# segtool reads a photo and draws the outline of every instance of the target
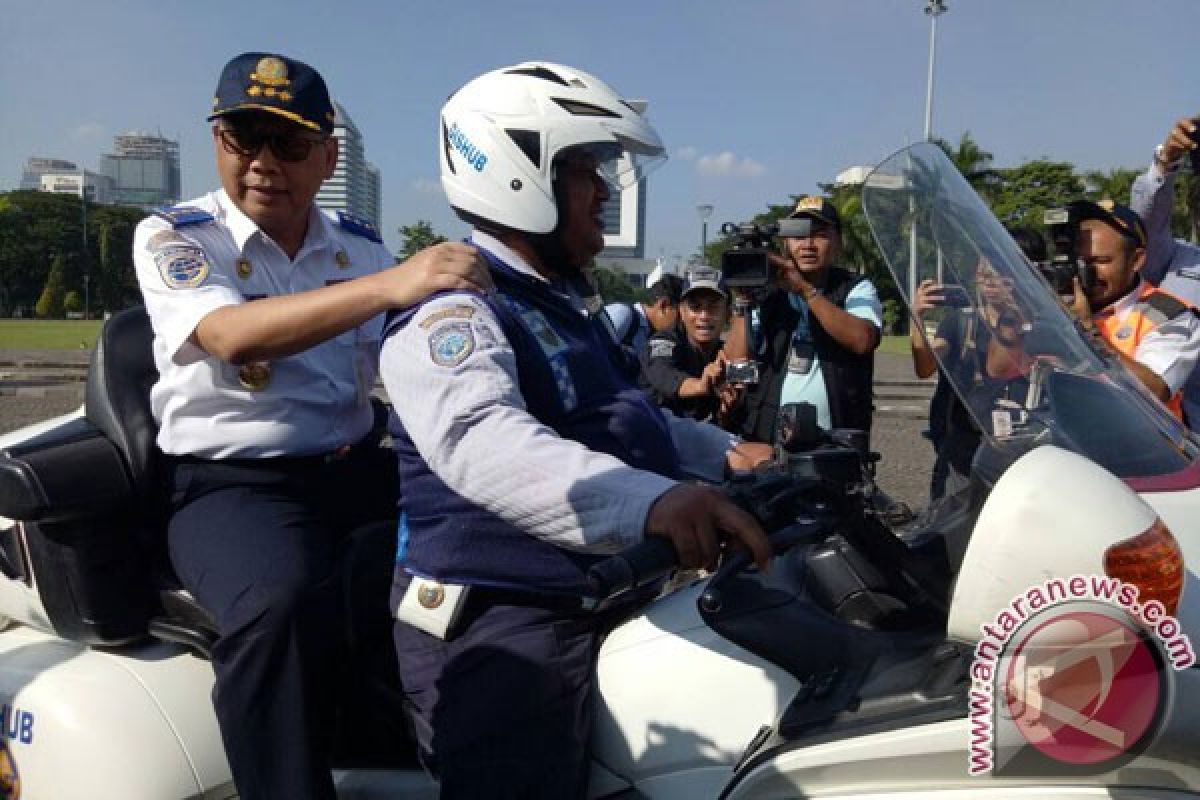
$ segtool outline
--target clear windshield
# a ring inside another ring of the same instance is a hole
[[[989,445],[1014,454],[1048,442],[1081,453],[1121,477],[1162,475],[1184,469],[1200,451],[1185,429],[1105,348],[1086,339],[1051,289],[990,211],[937,145],[921,143],[902,150],[882,163],[865,181],[862,205],[873,234],[910,309],[919,284],[927,279],[953,287],[942,294],[949,300],[926,314],[923,321],[939,364]]]

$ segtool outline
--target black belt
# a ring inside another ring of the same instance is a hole
[[[302,456],[280,456],[249,458],[207,458],[190,455],[167,455],[168,459],[181,463],[216,466],[227,466],[251,469],[276,469],[282,471],[311,471],[347,462],[359,449],[358,445],[351,446],[347,445],[337,450],[326,453]]]
[[[558,593],[549,593],[472,585],[470,589],[468,603],[473,604],[478,603],[480,608],[497,605],[509,605],[578,613],[586,610],[585,597]]]

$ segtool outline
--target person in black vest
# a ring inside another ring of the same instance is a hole
[[[671,540],[684,567],[714,567],[725,538],[742,543],[765,565],[770,548],[758,524],[715,488],[682,482],[688,476],[719,480],[727,468],[748,468],[770,456],[769,446],[740,442],[716,427],[662,413],[632,381],[622,350],[583,269],[603,247],[603,207],[612,185],[632,185],[664,150],[656,133],[634,108],[592,75],[556,64],[526,63],[484,74],[452,95],[441,112],[443,187],[455,212],[474,227],[470,241],[489,262],[495,293],[447,293],[391,317],[385,331],[380,370],[395,410],[392,430],[402,488],[397,565],[393,581],[394,641],[423,762],[441,781],[441,797],[576,798],[586,792],[593,666],[606,619],[581,610],[588,566],[651,535]]]
[[[728,299],[719,271],[704,267],[690,271],[680,306],[680,323],[671,329],[657,332],[650,337],[642,354],[642,381],[657,402],[674,413],[725,426],[745,389],[725,382],[726,360],[722,351],[722,337],[728,318]]]
[[[828,199],[808,196],[800,198],[791,216],[813,220],[809,237],[784,239],[784,253],[769,256],[778,276],[777,287],[768,293],[759,305],[751,306],[743,295],[732,306],[733,319],[725,350],[728,360],[756,359],[760,365],[759,383],[748,390],[744,403],[745,420],[742,433],[748,440],[773,442],[780,405],[804,402],[814,405],[818,424],[824,429],[849,428],[870,431],[872,415],[872,388],[874,352],[880,341],[882,310],[876,289],[868,278],[835,265],[842,248],[840,215]]]

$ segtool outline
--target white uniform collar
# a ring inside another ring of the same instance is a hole
[[[232,235],[239,252],[244,253],[248,242],[255,234],[260,234],[263,238],[270,239],[254,222],[239,209],[225,191],[221,189],[216,194],[216,203],[224,217],[225,224]],[[293,261],[298,261],[310,252],[327,247],[331,239],[331,221],[313,204],[309,211],[309,222],[305,240]]]
[[[1107,307],[1096,312],[1094,316],[1099,317],[1115,316],[1119,319],[1123,319],[1126,314],[1132,309],[1140,297],[1143,289],[1143,282],[1140,275],[1132,290]]]
[[[471,232],[471,239],[472,243],[487,250],[495,255],[515,271],[535,278],[545,283],[549,282],[527,262],[523,256],[492,235],[476,229]]]

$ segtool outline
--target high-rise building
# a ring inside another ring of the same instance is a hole
[[[634,288],[645,288],[647,276],[655,268],[656,262],[645,259],[646,200],[647,196],[646,180],[642,179],[635,184],[620,191],[613,191],[602,212],[605,228],[604,236],[605,248],[596,258],[597,265],[621,271]],[[644,114],[648,104],[644,101],[630,101],[630,105],[640,114]]]
[[[177,204],[181,198],[179,143],[156,135],[133,132],[115,137],[113,153],[102,155],[100,171],[114,181],[114,203],[150,209]]]
[[[381,188],[381,173],[375,165],[367,163],[366,167],[368,180],[367,205],[366,218],[372,221],[378,229],[381,223],[382,215]]]
[[[364,218],[379,228],[381,206],[379,190],[380,179],[379,172],[366,161],[363,137],[352,119],[340,104],[334,103],[336,115],[333,135],[338,140],[339,148],[338,160],[333,175],[323,183],[315,202],[321,208],[333,211],[343,211],[351,215]]]
[[[64,175],[77,175],[80,171],[79,167],[73,162],[60,159],[37,157],[29,157],[23,170],[19,189],[38,191],[43,190],[43,176]]]
[[[42,174],[39,190],[48,192],[71,194],[82,197],[86,197],[88,201],[100,204],[112,204],[114,191],[113,182],[109,176],[97,174],[87,170],[77,169],[71,172],[59,172]]]

